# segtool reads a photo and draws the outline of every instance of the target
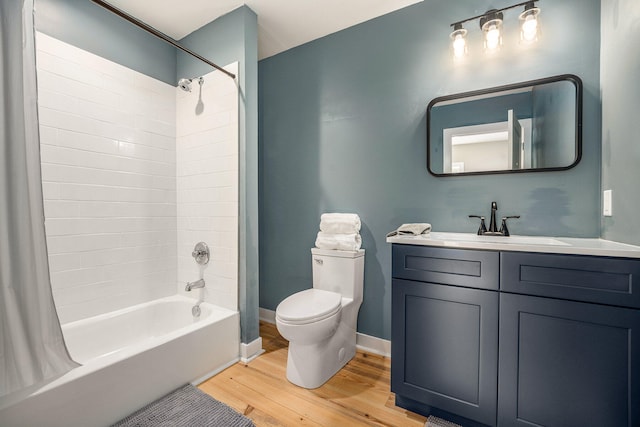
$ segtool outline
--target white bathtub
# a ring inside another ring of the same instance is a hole
[[[119,420],[137,409],[185,383],[198,383],[239,360],[239,313],[205,303],[201,304],[202,313],[197,319],[190,313],[195,301],[181,296],[173,296],[87,319],[63,325],[64,336],[71,355],[81,366],[38,389],[12,395],[0,399],[0,427],[31,427],[35,426],[58,427],[77,427],[107,426]]]

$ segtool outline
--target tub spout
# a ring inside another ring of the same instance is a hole
[[[192,289],[203,288],[205,285],[204,279],[199,279],[198,281],[192,282],[187,282],[185,289],[185,291],[191,291]]]

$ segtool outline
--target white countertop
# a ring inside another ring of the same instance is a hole
[[[430,232],[432,233],[416,236],[395,236],[386,238],[387,243],[417,245],[464,249],[473,249],[505,251],[535,252],[619,257],[640,258],[640,247],[597,238],[578,238],[531,236],[523,236],[513,235],[508,237],[498,236],[480,236],[470,233]]]

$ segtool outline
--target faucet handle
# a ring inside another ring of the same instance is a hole
[[[511,216],[506,216],[502,218],[502,220],[501,227],[499,231],[502,235],[506,236],[510,236],[509,229],[508,231],[507,224],[507,219],[515,219],[520,218],[520,215],[515,215]]]
[[[469,218],[479,218],[480,220],[480,226],[477,232],[478,235],[482,235],[486,233],[487,231],[485,223],[485,218],[484,216],[474,215],[469,215]]]

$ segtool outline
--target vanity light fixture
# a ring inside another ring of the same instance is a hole
[[[525,6],[525,10],[519,16],[521,23],[521,30],[520,37],[522,42],[527,43],[531,43],[537,41],[538,37],[539,21],[540,8],[535,7],[534,1],[530,1]]]
[[[455,59],[459,59],[465,56],[468,50],[467,45],[466,36],[468,31],[462,27],[462,23],[456,23],[454,26],[454,31],[449,35],[452,40],[452,44],[453,54]]]
[[[489,53],[498,50],[502,44],[502,33],[503,13],[497,10],[489,10],[484,16],[480,18],[480,26],[483,32],[484,38],[484,45],[485,51]]]
[[[483,14],[452,23],[453,31],[450,35],[452,42],[452,47],[454,58],[459,59],[465,56],[468,52],[467,43],[467,30],[462,27],[464,23],[478,19],[483,35],[485,52],[490,53],[499,50],[502,44],[503,11],[514,8],[524,6],[524,11],[518,16],[521,22],[520,29],[520,38],[523,43],[531,43],[537,41],[539,30],[538,16],[540,13],[540,8],[536,7],[534,3],[540,0],[530,0],[499,9],[493,9],[489,10]]]

